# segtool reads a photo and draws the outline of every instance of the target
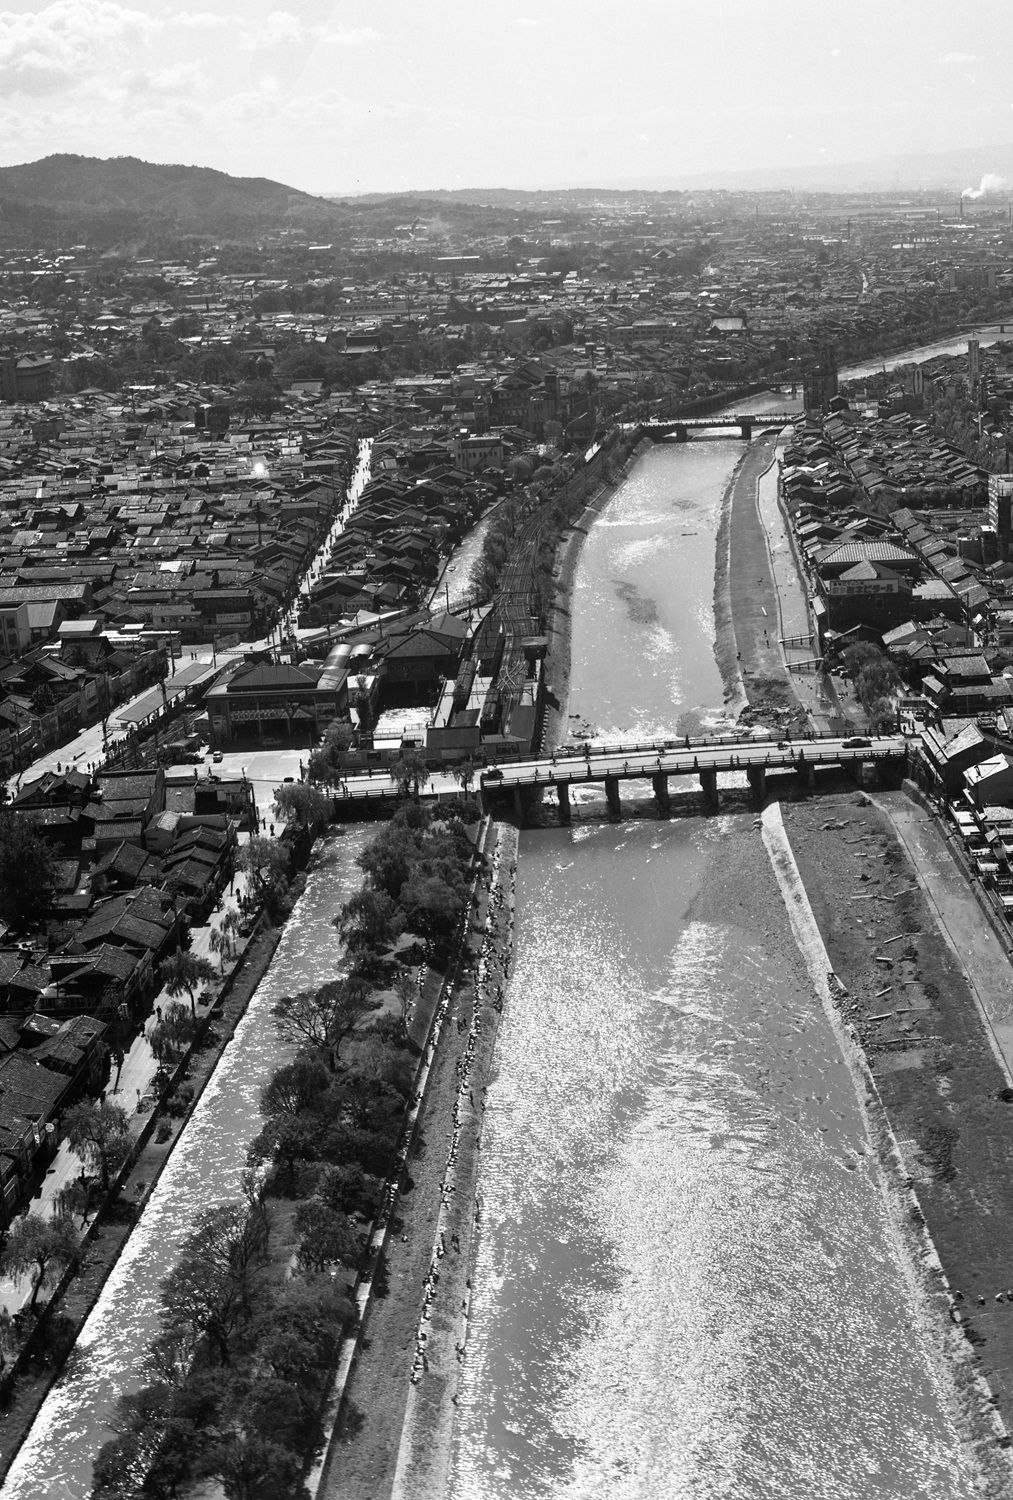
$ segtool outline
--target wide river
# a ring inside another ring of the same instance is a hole
[[[755,816],[749,811],[660,823],[646,813],[613,827],[586,804],[572,827],[523,833],[519,866],[517,948],[483,1134],[480,1233],[450,1489],[453,1500],[634,1500],[767,1500],[964,1499],[977,1491],[938,1372],[917,1330],[919,1311],[904,1252],[872,1161],[864,1117],[829,1023],[785,946],[783,907],[762,853],[754,851],[756,904],[723,902]],[[571,711],[601,734],[641,734],[721,723],[723,693],[713,654],[713,567],[719,504],[742,444],[721,439],[654,449],[641,458],[587,539],[575,584]]]

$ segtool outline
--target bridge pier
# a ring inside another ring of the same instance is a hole
[[[740,435],[744,441],[750,441],[752,436],[752,423],[744,420],[740,425]]]
[[[676,442],[685,443],[689,441],[689,432],[687,426],[678,423],[674,428],[672,434]]]
[[[559,809],[559,818],[561,826],[571,824],[572,814],[569,795],[569,784],[561,781],[557,786],[557,794]]]
[[[619,777],[608,775],[604,779],[605,790],[609,811],[610,821],[617,821],[621,819],[621,804],[619,788]]]
[[[671,806],[668,775],[662,771],[652,774],[652,785],[660,816],[665,817],[670,816]]]
[[[713,769],[699,769],[698,775],[705,801],[712,807],[717,807],[719,803],[719,798],[717,778],[717,771]]]
[[[524,811],[521,791],[521,787],[514,787],[513,792],[513,804],[518,826],[523,828],[524,822]]]
[[[754,797],[760,804],[764,801],[766,794],[766,767],[762,765],[749,765],[747,769],[747,778]]]
[[[816,768],[815,763],[807,760],[801,754],[796,761],[796,773],[799,780],[805,787],[811,790],[815,787],[815,776]]]

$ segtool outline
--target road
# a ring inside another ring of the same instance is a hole
[[[794,769],[800,764],[838,763],[904,755],[908,744],[902,735],[857,738],[831,737],[775,741],[768,738],[720,739],[641,744],[602,746],[586,755],[558,752],[551,757],[504,763],[477,773],[474,782],[489,791],[534,785],[556,785],[616,778],[621,779],[648,778],[658,773],[692,776],[702,770],[737,771],[753,766]],[[378,770],[341,779],[336,788],[338,797],[365,798],[391,796],[398,786],[387,770]],[[424,789],[426,795],[460,792],[460,781],[450,772],[431,773]]]

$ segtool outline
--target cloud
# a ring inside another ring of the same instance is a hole
[[[981,56],[964,52],[954,51],[940,55],[940,62],[949,66],[964,66],[983,61]]]
[[[290,12],[277,10],[270,13],[263,21],[258,23],[255,30],[245,32],[241,38],[241,45],[245,51],[269,51],[285,43],[302,41],[304,36],[302,21]]]
[[[381,33],[368,26],[347,29],[325,25],[315,28],[314,34],[321,42],[344,47],[352,47],[372,44],[382,40]]]
[[[153,35],[158,27],[157,19],[109,0],[56,0],[33,13],[0,12],[0,93],[37,95],[71,91],[97,68],[122,57],[129,47]]]
[[[220,29],[234,25],[236,20],[232,17],[221,13],[203,12],[181,12],[174,13],[169,17],[165,18],[163,24],[181,29],[206,30]]]
[[[127,86],[134,94],[174,98],[178,100],[191,95],[206,86],[207,80],[203,67],[199,63],[181,62],[160,68],[139,70],[129,75],[126,81]]]

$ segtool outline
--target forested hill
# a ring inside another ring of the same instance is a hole
[[[265,178],[241,178],[208,168],[150,163],[131,157],[103,159],[60,153],[31,163],[0,168],[0,238],[9,242],[33,227],[43,236],[79,225],[83,234],[105,231],[112,237],[159,229],[172,229],[182,233],[241,236],[288,224],[322,232],[345,225],[349,213],[339,205]]]

